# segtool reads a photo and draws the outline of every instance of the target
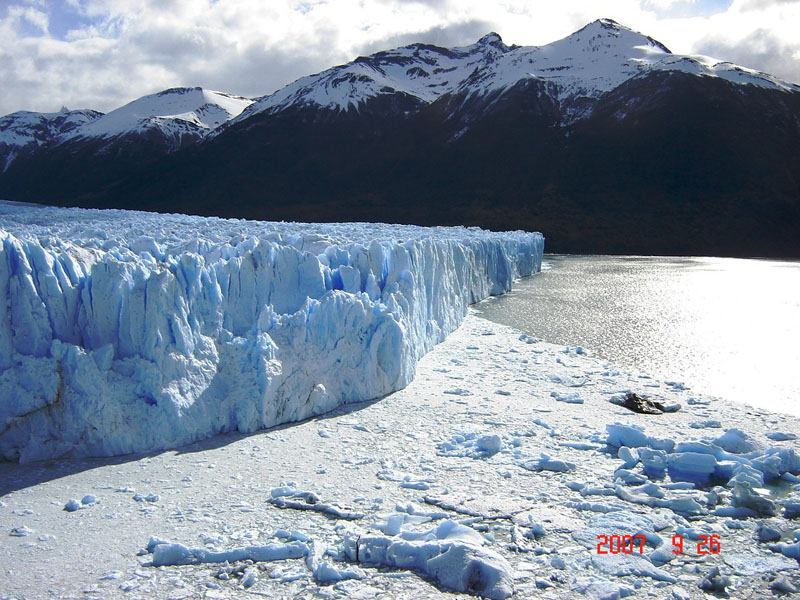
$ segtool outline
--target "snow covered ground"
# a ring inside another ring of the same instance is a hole
[[[372,402],[345,406],[321,417],[252,434],[228,433],[180,449],[145,455],[0,465],[0,597],[125,598],[229,598],[276,597],[325,598],[455,598],[448,588],[489,597],[548,598],[637,598],[778,597],[799,587],[800,520],[798,419],[695,395],[683,386],[619,370],[580,349],[550,345],[472,315],[418,363],[416,378],[404,389]],[[681,404],[678,413],[639,415],[615,404],[627,391],[658,396],[665,405]]]

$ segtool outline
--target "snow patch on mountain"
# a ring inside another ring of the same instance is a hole
[[[64,107],[57,113],[42,113],[26,111],[19,111],[0,118],[0,172],[4,172],[17,156],[22,152],[32,151],[41,146],[48,144],[61,137],[70,135],[77,129],[101,117],[102,113],[91,110],[77,110],[71,111]]]
[[[167,137],[174,136],[178,144],[185,134],[201,137],[211,130],[239,114],[253,102],[249,99],[196,87],[194,88],[174,88],[140,98],[85,125],[60,138],[60,142],[78,138],[112,138],[132,133],[143,133],[149,130],[158,130]]]
[[[320,225],[258,222],[119,211],[93,211],[0,204],[0,454],[4,459],[27,461],[63,456],[110,455],[174,447],[224,431],[251,431],[324,413],[340,405],[379,397],[406,386],[414,376],[416,361],[462,322],[469,304],[510,289],[513,280],[541,269],[543,238],[539,233],[493,233],[474,228],[427,228],[364,223]]]
[[[800,91],[800,87],[762,73],[706,57],[674,55],[660,42],[608,19],[600,19],[565,38],[544,46],[506,46],[497,33],[489,33],[473,45],[449,49],[423,44],[416,44],[377,53],[300,79],[270,95],[256,100],[236,121],[264,111],[273,113],[300,106],[314,106],[337,110],[356,110],[369,100],[384,95],[403,94],[426,105],[447,94],[458,94],[484,96],[491,93],[504,92],[523,80],[531,78],[554,84],[557,98],[562,101],[585,97],[595,99],[630,79],[653,70],[672,70],[723,78],[738,84],[747,84],[787,91]]]
[[[53,147],[70,141],[100,139],[108,142],[127,136],[142,136],[155,131],[165,142],[168,150],[174,151],[187,141],[195,141],[205,137],[207,133],[240,114],[253,101],[249,99],[197,87],[193,88],[174,88],[140,98],[107,114],[89,110],[71,111],[64,109],[57,113],[17,112],[0,119],[0,167],[4,172],[19,153],[32,151],[43,146]]]

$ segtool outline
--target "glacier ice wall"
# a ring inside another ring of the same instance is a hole
[[[251,431],[320,414],[345,403],[377,398],[408,385],[418,359],[460,324],[470,303],[510,290],[513,279],[540,270],[544,239],[539,233],[493,233],[474,228],[427,228],[362,223],[321,225],[259,222],[120,211],[90,211],[0,204],[0,457],[23,462],[61,456],[114,455],[175,447],[225,431]]]

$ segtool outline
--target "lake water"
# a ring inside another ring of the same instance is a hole
[[[694,391],[775,411],[800,415],[800,262],[715,258],[632,257],[545,255],[542,273],[517,283],[511,293],[474,305],[483,318],[512,326],[549,342],[586,348],[592,355],[605,358],[619,367],[631,368],[663,379],[683,382]]]

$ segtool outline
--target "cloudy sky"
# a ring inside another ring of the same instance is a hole
[[[705,54],[800,82],[800,0],[487,0],[0,0],[0,116],[17,110],[56,111],[62,106],[108,111],[145,94],[177,86],[200,86],[251,97],[270,93],[301,76],[352,60],[355,56],[418,41],[447,46],[470,44],[489,31],[497,31],[507,44],[542,45],[564,37],[596,18],[609,17],[659,40],[674,52]]]

